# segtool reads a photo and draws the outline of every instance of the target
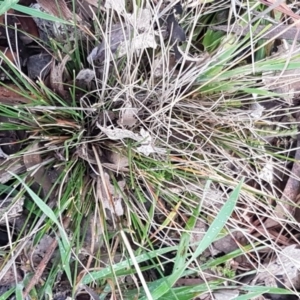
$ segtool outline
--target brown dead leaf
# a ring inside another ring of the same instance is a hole
[[[1,25],[5,24],[5,14],[1,15],[0,16],[0,23]],[[7,12],[7,15],[13,15],[14,14],[14,10],[13,9],[9,9]]]
[[[28,44],[34,41],[35,38],[39,38],[39,32],[36,24],[32,18],[31,16],[28,16],[18,12],[17,20],[18,20],[20,25],[18,29],[22,30],[21,31],[20,38],[24,43],[24,44]]]
[[[70,59],[70,55],[66,55],[61,62],[56,65],[55,61],[52,62],[50,74],[50,86],[53,90],[55,92],[61,96],[62,97],[66,98],[67,96],[67,92],[64,88],[64,82],[69,79],[64,78],[69,76],[66,73],[66,67],[65,69],[66,64]]]
[[[14,105],[20,103],[28,103],[30,102],[29,99],[21,95],[22,92],[16,85],[12,84],[6,84],[5,86],[1,85],[0,86],[0,103],[3,104],[10,104]],[[33,98],[34,96],[32,95],[31,97]]]
[[[65,0],[58,0],[54,1],[44,0],[37,0],[36,2],[42,6],[44,10],[53,15],[57,17],[61,18],[65,20],[72,20],[74,19],[74,15],[73,13],[68,7]],[[77,21],[81,21],[81,19],[77,14],[76,17]]]

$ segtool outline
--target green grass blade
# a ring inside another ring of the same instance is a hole
[[[153,299],[160,299],[163,295],[169,291],[171,286],[179,279],[186,267],[192,263],[202,252],[210,246],[210,245],[217,237],[226,223],[233,211],[237,201],[243,184],[243,179],[234,190],[231,194],[229,198],[220,211],[211,225],[195,251],[187,263],[182,263],[183,259],[177,261],[177,265],[174,269],[173,274],[168,277],[160,286],[151,291]],[[193,224],[193,218],[191,218],[189,226]],[[185,256],[187,252],[183,252],[183,256]],[[141,300],[147,300],[144,296]],[[184,236],[183,238],[186,243],[186,237]],[[184,250],[182,246],[180,250]]]
[[[57,22],[68,25],[72,25],[73,23],[70,22],[54,16],[47,13],[42,12],[32,8],[23,6],[18,4],[13,4],[12,3],[11,8],[15,10],[31,16],[39,18],[50,21]],[[6,2],[5,0],[4,3]],[[16,2],[15,0],[14,2]],[[0,8],[1,9],[1,6]],[[1,14],[1,11],[0,12]]]
[[[92,282],[100,279],[104,279],[109,277],[112,276],[112,270],[110,266],[104,268],[99,271],[91,272],[90,273],[85,275],[82,280],[81,284],[88,284]],[[140,263],[144,262],[150,259],[169,252],[174,251],[178,249],[178,246],[171,246],[173,247],[168,247],[157,250],[154,250],[149,252],[145,254],[138,255],[136,258],[136,262]],[[119,273],[123,272],[125,274],[133,265],[133,263],[131,259],[130,259],[123,261],[114,265],[113,267],[115,273]]]
[[[56,224],[60,232],[61,237],[63,241],[64,245],[69,245],[69,241],[64,229],[59,222],[56,215],[54,213],[52,209],[35,193],[33,191],[20,177],[16,175],[11,172],[8,172],[17,179],[24,187],[33,200],[40,209],[52,222]]]
[[[8,11],[9,9],[13,8],[13,6],[17,3],[18,3],[19,0],[4,0],[6,1],[1,1],[0,4],[0,15],[2,15]]]

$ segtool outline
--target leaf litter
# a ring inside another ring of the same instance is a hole
[[[298,249],[289,239],[290,234],[280,235],[280,222],[274,222],[272,213],[289,225],[297,203],[298,152],[295,148],[295,137],[291,136],[291,145],[285,148],[288,167],[279,167],[274,157],[267,162],[253,151],[249,165],[241,158],[250,154],[242,150],[227,152],[223,160],[218,148],[230,136],[223,130],[224,140],[215,144],[210,140],[215,138],[213,130],[221,130],[232,122],[241,122],[260,142],[268,140],[269,144],[256,148],[263,153],[282,142],[277,137],[265,138],[256,133],[270,130],[271,125],[277,123],[289,129],[289,123],[296,123],[292,112],[289,120],[281,120],[279,115],[295,105],[298,91],[297,71],[290,70],[262,73],[261,80],[265,90],[281,94],[278,115],[271,110],[279,103],[271,99],[271,109],[254,93],[248,103],[237,108],[232,116],[225,115],[217,104],[222,102],[235,106],[226,94],[211,106],[207,106],[209,92],[197,92],[191,88],[213,59],[212,54],[198,52],[196,42],[192,52],[188,44],[192,42],[192,30],[185,18],[194,13],[197,7],[205,4],[188,1],[179,2],[155,1],[138,10],[134,9],[124,1],[105,1],[104,6],[93,0],[80,1],[75,17],[67,2],[59,0],[60,10],[52,2],[39,0],[35,1],[21,1],[35,10],[76,24],[80,40],[87,45],[83,52],[84,60],[74,73],[75,33],[74,26],[37,17],[19,16],[10,10],[8,17],[1,20],[1,49],[3,57],[2,70],[10,66],[39,87],[45,101],[52,92],[57,95],[50,100],[42,113],[34,104],[37,98],[32,96],[32,104],[24,95],[24,91],[8,97],[4,91],[0,102],[3,107],[30,103],[23,108],[31,113],[30,121],[20,114],[20,121],[9,118],[2,121],[1,140],[1,163],[0,182],[4,185],[0,203],[0,225],[11,226],[27,214],[31,207],[28,194],[11,196],[7,191],[14,177],[11,173],[22,176],[35,193],[53,209],[62,201],[61,194],[72,180],[72,172],[64,173],[64,168],[70,160],[85,162],[84,183],[93,182],[91,190],[85,190],[89,185],[83,186],[80,192],[81,208],[77,202],[73,209],[79,210],[86,205],[90,195],[94,195],[94,202],[104,210],[99,215],[82,211],[86,219],[81,223],[86,229],[79,260],[85,267],[79,269],[75,297],[80,300],[82,295],[97,299],[96,289],[81,284],[80,272],[90,268],[96,254],[105,250],[105,230],[109,227],[110,235],[115,237],[123,224],[128,224],[133,246],[137,244],[128,217],[132,212],[141,220],[140,227],[148,224],[149,237],[165,245],[173,245],[180,237],[180,231],[190,217],[189,209],[201,200],[203,209],[190,233],[190,247],[194,252],[203,239],[214,217],[224,204],[234,184],[221,180],[220,173],[237,180],[244,175],[248,188],[253,192],[259,190],[262,198],[267,194],[269,203],[276,209],[270,210],[266,203],[257,204],[251,194],[241,193],[237,208],[220,236],[195,262],[200,266],[214,258],[239,251],[254,241],[249,237],[253,234],[255,242],[268,238],[269,242],[280,241],[282,250],[276,259],[267,264],[262,250],[254,259],[242,252],[218,269],[212,268],[205,273],[193,265],[195,278],[180,278],[177,283],[181,287],[199,284],[234,273],[239,275],[246,270],[253,270],[257,258],[265,270],[250,284],[299,289],[299,276],[296,262],[286,258],[297,256]],[[49,275],[46,265],[54,266],[62,248],[58,232],[49,230],[37,242],[30,238],[22,255],[30,258],[31,268],[22,266],[27,259],[18,256],[18,261],[27,275],[36,270],[37,275],[26,288],[26,293]],[[67,299],[72,292],[71,286],[66,279],[67,271],[58,277],[53,291],[53,299]],[[214,178],[216,182],[203,197],[204,183],[200,181],[190,184],[184,176],[190,171],[200,173],[203,178]],[[242,290],[220,290],[198,296],[209,299],[234,299]],[[173,175],[165,173],[150,163],[154,158],[185,174],[179,179],[173,180]],[[1,293],[24,279],[9,269],[7,275],[11,280],[1,281]],[[199,155],[203,161],[218,157],[213,168],[204,169],[196,163]],[[65,112],[59,96],[75,108],[73,120]],[[107,20],[102,28],[93,28],[91,19],[98,21],[99,12],[103,13]],[[118,239],[114,239],[114,257],[122,257]],[[149,283],[159,278],[157,274],[142,272]],[[194,118],[189,118],[200,102],[204,110]],[[76,233],[67,221],[64,226],[72,238]],[[2,81],[11,80],[15,75],[3,72]],[[23,125],[19,128],[6,130],[5,124]],[[54,42],[62,46],[55,52],[49,45]],[[141,284],[133,274],[131,282],[135,287]],[[166,184],[161,191],[157,191],[156,181]],[[136,191],[140,185],[145,197],[141,204],[141,196]],[[201,144],[198,137],[208,132],[207,139]],[[12,91],[18,91],[19,83],[13,80]],[[154,213],[151,220],[140,207]],[[114,290],[114,285],[108,280],[105,289]],[[186,166],[183,161],[189,154],[192,159]],[[143,170],[141,156],[149,163]],[[276,57],[286,58],[289,54],[280,54],[278,49]],[[137,76],[134,85],[129,79],[133,74]],[[11,29],[19,25],[20,35]],[[82,139],[73,144],[77,133]],[[83,118],[78,123],[74,121],[79,115]],[[133,176],[138,184],[132,188]],[[66,284],[65,289],[60,289],[58,284]],[[20,188],[15,185],[14,192],[20,192]],[[176,196],[178,201],[175,206],[172,202]],[[172,261],[174,255],[162,262]],[[191,91],[191,99],[184,96]],[[183,206],[184,199],[191,205]],[[16,226],[16,235],[22,231]],[[171,269],[166,267],[164,275]],[[128,59],[130,64],[122,64]],[[141,69],[135,67],[140,62]],[[42,260],[47,253],[47,261]],[[123,285],[130,287],[129,281]],[[40,38],[40,45],[35,39]],[[190,128],[195,125],[197,130]]]

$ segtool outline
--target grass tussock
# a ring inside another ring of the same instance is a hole
[[[25,13],[34,20],[39,34],[24,48],[28,56],[23,63],[20,48],[8,42],[6,50],[1,52],[1,72],[7,77],[0,84],[14,94],[11,98],[0,97],[1,142],[0,187],[0,225],[5,241],[0,249],[0,292],[4,300],[15,294],[17,299],[68,299],[85,299],[83,294],[95,299],[217,299],[228,292],[238,299],[256,299],[277,294],[296,295],[299,288],[289,272],[297,262],[286,264],[284,257],[296,257],[299,231],[297,210],[299,142],[298,133],[297,70],[299,66],[299,51],[290,44],[287,51],[279,50],[278,40],[264,39],[263,32],[253,35],[257,26],[265,24],[269,19],[252,17],[249,11],[273,18],[262,4],[232,7],[232,1],[213,3],[151,1],[132,1],[123,7],[112,1],[84,6],[88,1],[64,1],[72,17],[58,5],[39,7],[5,1],[0,4],[0,13],[7,18],[9,9]],[[251,30],[241,35],[211,28],[219,24],[227,24],[228,19],[231,27],[252,23]],[[28,59],[36,55],[49,55],[48,63],[42,66],[37,76],[32,76]],[[24,29],[12,29],[11,24],[4,23],[8,37],[18,37]],[[277,259],[282,269],[279,277],[268,263]],[[11,59],[7,50],[17,57]],[[266,283],[266,277],[275,279]],[[259,278],[256,273],[266,274]]]

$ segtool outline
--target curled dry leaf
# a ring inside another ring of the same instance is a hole
[[[132,131],[125,129],[113,128],[112,126],[108,127],[104,127],[97,123],[97,127],[105,134],[106,134],[109,139],[114,140],[121,140],[127,138],[129,138],[139,142],[142,138],[141,136],[137,134]]]
[[[151,30],[151,25],[153,21],[153,14],[150,8],[146,7],[141,9],[140,8],[136,10],[136,14],[134,13],[130,14],[126,12],[126,4],[124,0],[106,0],[105,4],[105,8],[108,9],[112,9],[124,17],[125,20],[132,25],[134,29],[140,32],[149,31],[150,28]]]
[[[270,161],[267,162],[262,169],[258,175],[259,178],[264,180],[265,181],[270,183],[273,182],[273,177],[274,171],[273,164],[271,160],[273,159],[271,158],[270,157]]]
[[[141,139],[140,141],[142,145],[136,148],[137,151],[147,156],[148,156],[152,153],[162,154],[166,154],[166,150],[165,149],[153,146],[152,142],[152,138],[149,132],[145,130],[143,129],[145,128],[141,128],[140,133],[142,137],[142,141]]]
[[[137,147],[136,150],[140,153],[146,156],[148,156],[153,153],[161,154],[162,155],[166,154],[166,150],[162,148],[154,147],[153,147],[150,142],[149,144],[147,144]]]
[[[143,8],[145,9],[141,9],[137,10],[137,15],[133,14],[127,14],[126,18],[139,32],[152,32],[151,24],[152,24],[154,16],[153,15],[152,11],[148,8]]]
[[[152,145],[152,138],[149,132],[141,128],[140,133],[140,135],[135,133],[132,131],[126,129],[112,128],[107,128],[102,126],[101,127],[99,123],[97,123],[97,127],[104,133],[108,136],[109,139],[114,140],[121,140],[126,138],[130,138],[138,142],[140,142],[141,146],[137,147],[136,150],[141,153],[147,156],[148,156],[152,153],[165,154],[166,150],[162,148],[156,147]]]

